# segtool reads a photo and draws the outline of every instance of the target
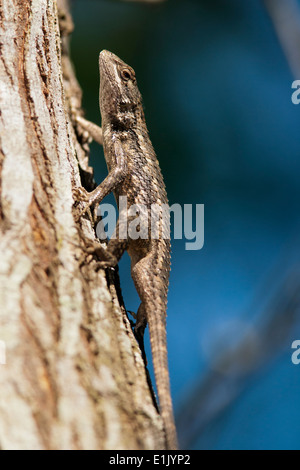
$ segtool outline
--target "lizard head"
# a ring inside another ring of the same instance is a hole
[[[100,80],[100,106],[103,126],[108,124],[112,126],[117,130],[126,130],[135,126],[139,117],[143,118],[142,103],[141,95],[138,89],[134,70],[114,54],[104,49],[100,54],[99,58]]]

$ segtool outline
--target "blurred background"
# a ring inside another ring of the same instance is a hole
[[[292,363],[292,342],[300,338],[300,261],[299,238],[300,216],[300,107],[291,102],[293,79],[300,79],[300,22],[299,5],[296,0],[254,0],[247,2],[236,0],[169,0],[153,3],[110,0],[72,0],[72,12],[75,25],[71,44],[73,61],[83,93],[83,105],[88,119],[100,124],[98,100],[99,79],[98,54],[103,48],[114,52],[135,69],[144,104],[148,128],[162,168],[170,203],[205,204],[205,244],[201,251],[185,251],[185,240],[174,240],[172,246],[172,263],[167,320],[170,373],[180,444],[183,449],[300,449],[300,367]],[[120,264],[121,284],[127,310],[137,311],[139,300],[129,276],[129,262],[127,254]],[[92,143],[91,163],[94,167],[96,182],[101,182],[107,174],[102,148]]]

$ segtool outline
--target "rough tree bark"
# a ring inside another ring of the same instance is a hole
[[[79,231],[72,214],[72,188],[80,184],[80,174],[85,177],[85,185],[90,190],[93,183],[87,156],[87,144],[72,125],[72,113],[80,108],[81,94],[68,55],[68,36],[71,28],[67,6],[54,0],[0,0],[0,274],[0,340],[6,351],[6,364],[0,364],[0,449],[158,449],[163,447],[163,434],[161,420],[153,404],[147,381],[143,362],[118,291],[117,274],[96,271],[94,259],[83,263],[84,252],[80,247],[95,236],[89,220],[85,218]]]

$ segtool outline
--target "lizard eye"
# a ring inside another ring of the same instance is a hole
[[[128,69],[125,69],[121,70],[121,77],[126,81],[127,81],[133,78],[131,73]]]

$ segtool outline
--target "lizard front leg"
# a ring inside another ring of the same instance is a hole
[[[127,161],[121,142],[117,139],[113,140],[113,145],[112,149],[114,153],[115,161],[114,165],[112,169],[108,175],[100,185],[91,192],[86,191],[84,187],[75,188],[73,191],[73,195],[76,201],[84,202],[83,207],[80,207],[75,213],[75,217],[77,221],[87,210],[92,204],[99,204],[103,199],[107,195],[111,192],[123,181],[126,176],[127,172]]]
[[[102,128],[92,122],[87,120],[84,118],[80,116],[76,116],[76,120],[80,125],[81,127],[87,131],[93,139],[94,140],[101,145],[103,145],[103,135]]]

